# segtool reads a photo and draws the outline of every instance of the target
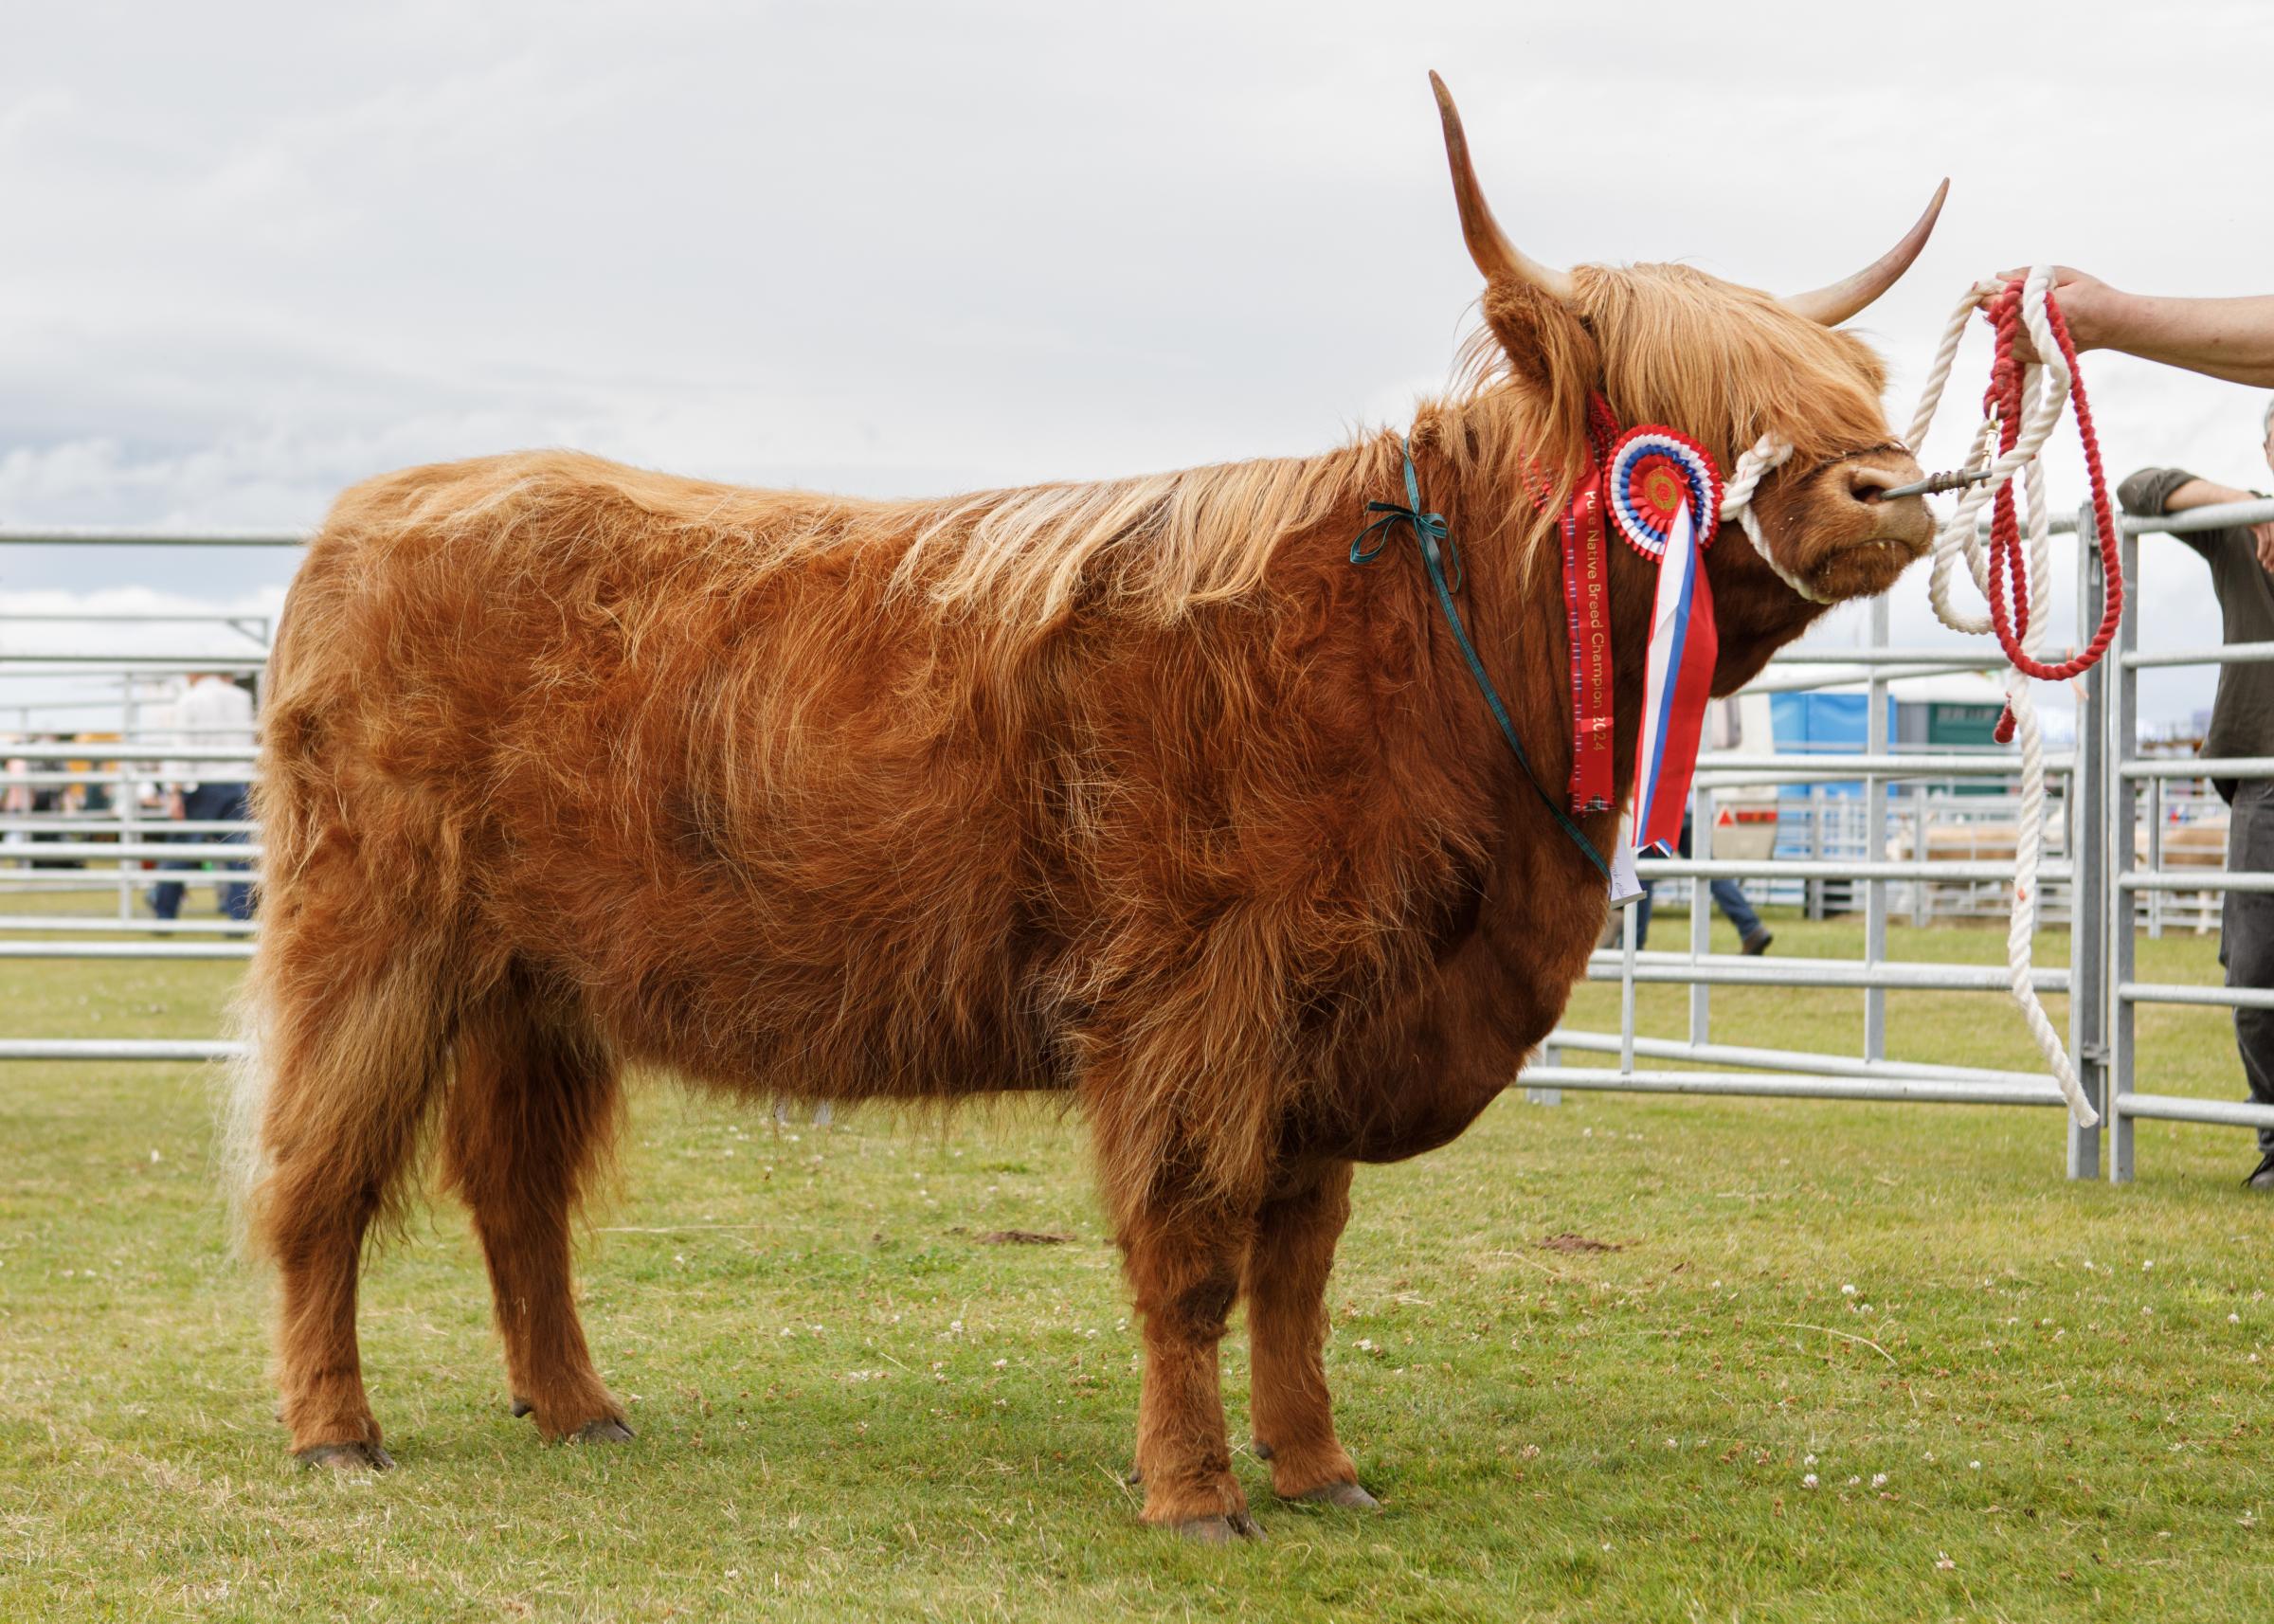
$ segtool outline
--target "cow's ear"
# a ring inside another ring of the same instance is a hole
[[[1484,317],[1505,357],[1510,375],[1528,388],[1550,436],[1562,443],[1555,449],[1566,453],[1585,447],[1589,398],[1600,386],[1602,364],[1597,342],[1578,312],[1563,298],[1527,281],[1503,280],[1489,283],[1481,303]]]

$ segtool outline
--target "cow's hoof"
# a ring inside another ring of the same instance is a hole
[[[1228,1544],[1236,1540],[1262,1540],[1264,1532],[1249,1513],[1244,1510],[1228,1514],[1191,1519],[1172,1525],[1175,1531],[1184,1538],[1199,1543],[1217,1545]]]
[[[604,1417],[587,1423],[571,1435],[569,1441],[581,1444],[597,1444],[604,1445],[626,1443],[634,1439],[635,1434],[626,1424],[612,1417]]]
[[[385,1471],[393,1469],[395,1463],[389,1454],[376,1443],[344,1442],[316,1445],[295,1453],[296,1458],[304,1467],[329,1469],[336,1471]]]
[[[1299,1502],[1330,1506],[1354,1510],[1378,1510],[1381,1503],[1355,1482],[1342,1482],[1323,1485],[1292,1497]]]

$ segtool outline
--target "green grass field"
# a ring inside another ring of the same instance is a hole
[[[1020,1109],[915,1128],[873,1116],[791,1129],[656,1084],[641,1089],[618,1189],[589,1218],[583,1303],[598,1356],[641,1435],[625,1450],[547,1449],[508,1411],[480,1270],[458,1210],[440,1205],[368,1275],[362,1326],[374,1401],[402,1470],[384,1476],[305,1473],[287,1460],[263,1373],[262,1282],[229,1258],[210,1166],[211,1079],[190,1067],[13,1064],[0,1083],[0,1618],[919,1618],[2231,1619],[2274,1616],[2274,1469],[2267,1460],[2274,1208],[2235,1188],[2251,1157],[2245,1132],[2142,1124],[2137,1185],[2064,1182],[2057,1112],[1572,1095],[1557,1110],[1505,1099],[1455,1146],[1407,1165],[1363,1170],[1331,1298],[1341,1426],[1384,1511],[1369,1516],[1278,1506],[1256,1461],[1239,1461],[1269,1540],[1211,1550],[1142,1530],[1124,1484],[1139,1378],[1117,1264],[1087,1186],[1079,1124]],[[6,969],[11,1034],[208,1035],[235,965],[11,964]],[[2028,1065],[2019,1020],[1994,994],[1895,998],[1893,1046],[1907,1058]],[[1737,1042],[1853,1045],[1860,993],[1719,992],[1715,1036]],[[2231,1097],[2240,1088],[2223,1013],[2182,1010],[2147,1023],[2154,1088]],[[2211,940],[2142,944],[2143,978],[2214,980]],[[1897,951],[1997,962],[1991,931],[1897,932]],[[1856,927],[1778,920],[1778,952],[1853,953]],[[1244,1436],[1245,1348],[1236,1325],[1225,1359],[1236,1436]],[[1679,1031],[1679,992],[1645,997],[1651,1030]],[[1589,988],[1575,1019],[1611,1024],[1616,989]],[[1002,1229],[1065,1232],[1061,1245],[985,1244]],[[1614,1250],[1547,1248],[1571,1234]]]

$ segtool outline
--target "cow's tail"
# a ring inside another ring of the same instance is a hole
[[[249,978],[233,1014],[240,1047],[231,1062],[222,1152],[239,1247],[263,1254],[314,1229],[340,1225],[391,1227],[405,1216],[411,1183],[453,1064],[459,1000],[452,965],[435,940],[396,940],[384,913],[370,910],[362,929],[387,933],[387,941],[314,939],[306,927],[266,926]],[[326,909],[323,916],[347,933],[341,911]]]
[[[221,1157],[238,1250],[268,1254],[325,1226],[397,1218],[446,1066],[455,978],[447,960],[445,870],[436,854],[459,849],[415,794],[404,794],[378,774],[344,771],[339,764],[367,760],[371,749],[330,597],[322,591],[340,558],[320,540],[294,588],[273,659],[251,802],[260,839],[259,943],[230,1016],[235,1048],[222,1116]]]
[[[229,1232],[233,1250],[241,1256],[248,1251],[255,1195],[266,1173],[261,1132],[272,1087],[273,1015],[263,978],[256,972],[248,977],[228,1009],[227,1035],[237,1047],[226,1062],[219,1150],[221,1181],[229,1202]]]

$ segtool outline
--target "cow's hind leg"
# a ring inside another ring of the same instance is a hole
[[[1252,1348],[1251,1417],[1257,1454],[1271,1463],[1274,1489],[1283,1497],[1363,1508],[1377,1504],[1358,1484],[1354,1464],[1336,1435],[1322,1355],[1328,1329],[1326,1288],[1336,1246],[1348,1216],[1352,1164],[1338,1163],[1308,1170],[1278,1187],[1260,1211],[1247,1258],[1244,1286]]]
[[[544,997],[516,975],[465,1019],[459,1037],[457,1074],[444,1121],[443,1175],[469,1205],[487,1263],[515,1415],[530,1415],[546,1438],[616,1443],[632,1437],[626,1416],[595,1370],[572,1299],[569,1220],[585,1182],[607,1148],[619,1095],[617,1065],[564,999]]]

